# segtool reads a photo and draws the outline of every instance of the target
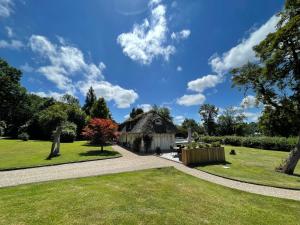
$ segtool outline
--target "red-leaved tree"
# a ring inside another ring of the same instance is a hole
[[[117,128],[118,130],[118,125],[111,120],[110,119],[94,118],[92,119],[91,119],[89,123],[83,130],[82,135],[89,140],[91,144],[101,145],[101,151],[103,151],[103,146],[109,141],[113,140],[116,136]]]

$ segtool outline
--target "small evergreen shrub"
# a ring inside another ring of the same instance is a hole
[[[18,139],[25,141],[28,141],[29,139],[29,135],[26,133],[22,133],[18,135]]]
[[[215,142],[213,142],[211,143],[211,147],[221,147],[221,145],[219,141]]]

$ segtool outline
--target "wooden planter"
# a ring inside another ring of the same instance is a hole
[[[191,149],[183,149],[182,152],[182,163],[185,165],[201,164],[210,163],[221,162],[225,162],[225,152],[223,147],[207,147],[209,148]]]

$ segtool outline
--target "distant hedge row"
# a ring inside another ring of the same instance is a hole
[[[221,143],[225,145],[239,146],[243,146],[247,147],[264,149],[268,150],[289,151],[296,146],[297,142],[298,141],[296,137],[289,138],[279,137],[251,137],[231,136],[201,136],[200,138],[200,142],[210,143],[219,141]]]

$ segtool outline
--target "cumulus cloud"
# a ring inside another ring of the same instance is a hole
[[[9,17],[13,11],[13,1],[11,0],[0,0],[0,17],[6,18],[4,17]]]
[[[20,69],[24,72],[28,72],[29,73],[34,71],[34,68],[27,63],[26,63],[22,65],[21,64]]]
[[[177,104],[185,106],[190,106],[202,104],[205,100],[206,98],[202,93],[198,93],[198,94],[185,95],[177,99]]]
[[[180,72],[183,70],[181,66],[177,66],[177,71]]]
[[[204,76],[195,80],[188,82],[188,89],[194,91],[198,92],[202,92],[207,89],[209,88],[213,88],[214,87],[218,84],[222,82],[222,77],[217,75],[208,75]]]
[[[245,112],[243,113],[248,121],[249,122],[257,122],[261,114],[258,112]]]
[[[210,59],[210,63],[214,72],[219,73],[225,73],[229,70],[233,68],[241,66],[248,62],[254,62],[257,60],[254,52],[253,47],[258,44],[265,39],[268,34],[276,31],[276,26],[280,18],[274,15],[264,24],[259,28],[250,34],[250,36],[246,39],[242,40],[242,42],[237,45],[226,52],[222,54],[222,56],[215,55]]]
[[[137,105],[137,107],[143,109],[144,112],[147,112],[153,109],[152,105],[148,104],[139,104],[141,105]]]
[[[98,96],[104,97],[107,101],[114,101],[118,108],[127,108],[138,98],[138,94],[134,90],[121,88],[119,85],[114,85],[104,80],[103,70],[107,67],[105,65],[102,61],[97,65],[94,63],[90,63],[86,61],[81,50],[73,46],[69,45],[61,38],[59,38],[60,45],[54,44],[47,39],[46,37],[37,35],[32,35],[29,41],[29,45],[33,52],[37,53],[47,61],[49,65],[40,66],[36,71],[44,75],[47,79],[55,84],[57,88],[67,93],[74,94],[78,91],[83,95],[85,95],[89,88],[92,86]],[[78,81],[74,81],[76,76]]]
[[[242,107],[246,109],[250,108],[254,108],[258,106],[258,103],[256,97],[251,95],[249,95],[242,99],[240,106],[241,104],[241,108]]]
[[[20,49],[20,48],[24,47],[24,45],[21,41],[17,40],[12,40],[8,41],[4,40],[0,40],[0,48],[16,49]]]
[[[51,97],[55,99],[56,100],[60,101],[62,97],[64,94],[56,92],[48,91],[50,92],[45,92],[39,91],[41,92],[30,92],[33,94],[37,95],[41,97]]]
[[[182,124],[185,118],[184,116],[180,115],[179,116],[175,116],[174,119],[174,123],[180,125]]]
[[[176,41],[186,39],[190,36],[191,32],[191,31],[187,29],[185,29],[179,32],[172,32],[171,37],[171,39],[176,40],[178,40]]]
[[[117,41],[123,49],[123,53],[129,57],[133,60],[139,62],[143,64],[150,64],[155,57],[162,56],[165,60],[169,59],[170,55],[175,53],[175,47],[171,45],[166,45],[166,37],[168,29],[167,25],[166,16],[166,7],[159,2],[161,1],[155,1],[151,0],[149,4],[151,10],[151,14],[149,19],[146,18],[142,24],[135,24],[132,31],[128,33],[123,33],[118,36]]]

